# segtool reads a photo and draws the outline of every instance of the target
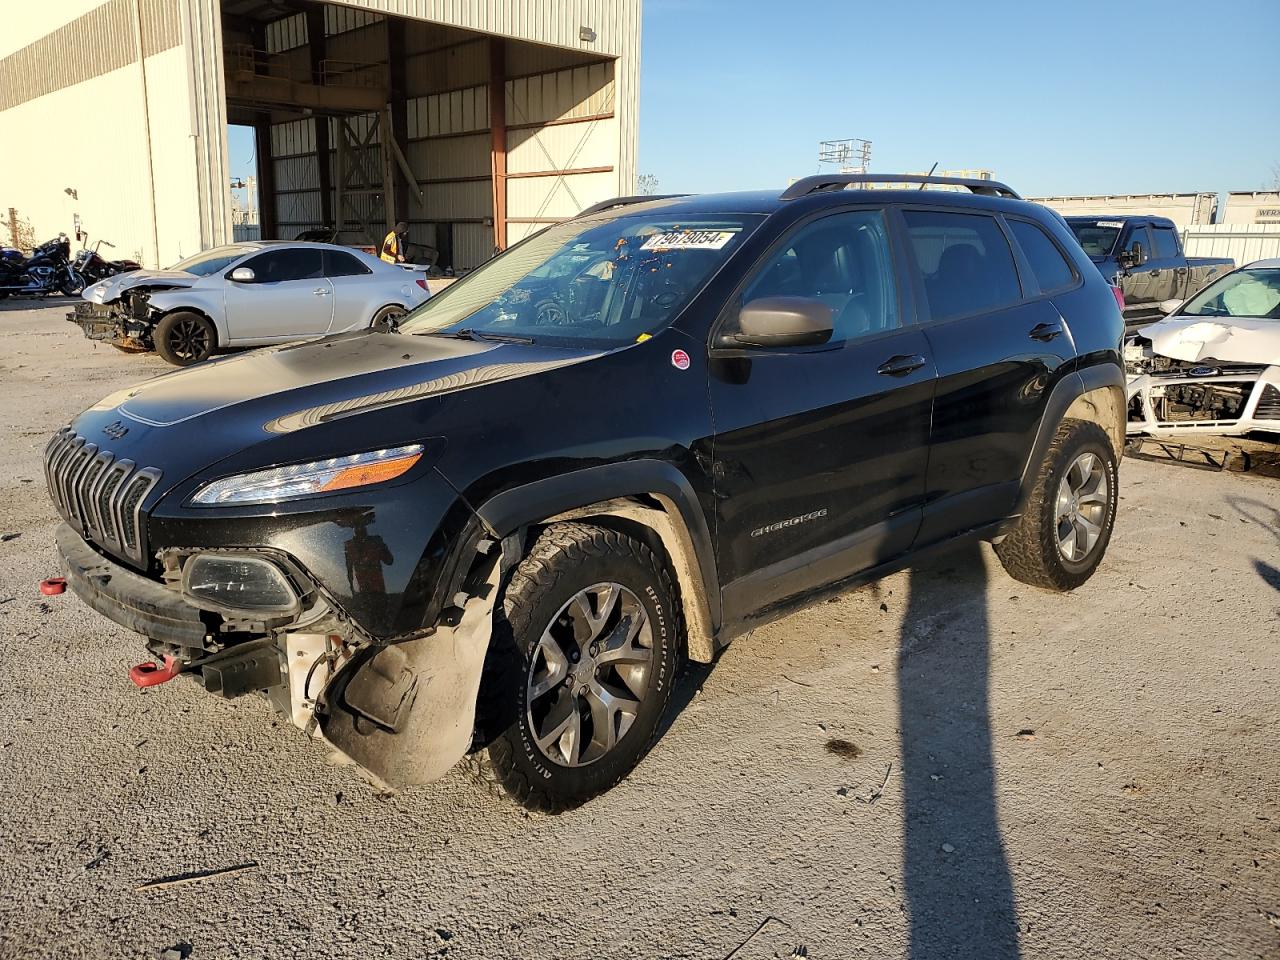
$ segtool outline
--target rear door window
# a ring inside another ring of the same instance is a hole
[[[256,283],[268,283],[323,278],[322,254],[320,249],[293,248],[289,249],[268,251],[244,264],[254,270]]]
[[[1173,228],[1156,226],[1152,230],[1154,241],[1154,248],[1153,257],[1159,259],[1172,259],[1178,257],[1178,247],[1176,234]]]
[[[1047,293],[1059,290],[1072,285],[1076,278],[1075,272],[1057,245],[1039,226],[1031,222],[1017,219],[1007,219],[1008,225],[1029,264],[1042,292]]]
[[[917,264],[923,275],[925,294],[932,320],[941,320],[998,309],[1019,302],[1022,294],[1011,249],[998,223],[989,215],[916,210],[903,212],[909,238]]]

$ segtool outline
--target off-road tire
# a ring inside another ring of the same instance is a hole
[[[648,546],[617,531],[583,523],[556,523],[543,530],[506,584],[487,659],[477,708],[476,747],[466,761],[471,774],[494,795],[506,797],[527,808],[555,813],[580,805],[617,784],[638,764],[655,740],[675,682],[680,654],[681,620],[677,594],[668,571]],[[538,641],[558,610],[580,590],[602,581],[616,582],[631,591],[644,607],[652,627],[653,655],[644,696],[635,720],[610,751],[586,766],[568,767],[550,761],[532,740],[527,718],[527,675]]]
[[[1025,509],[1016,526],[994,549],[1007,573],[1016,580],[1051,591],[1064,592],[1078,587],[1091,577],[1105,554],[1113,528],[1118,498],[1118,466],[1116,453],[1106,432],[1094,422],[1067,418],[1059,427],[1042,461]],[[1106,472],[1109,491],[1101,533],[1095,546],[1078,562],[1070,562],[1062,555],[1057,542],[1057,492],[1064,473],[1086,451],[1100,458]]]
[[[151,336],[156,353],[168,363],[178,366],[188,366],[208,359],[217,347],[217,333],[213,323],[196,312],[179,310],[168,314],[160,320]],[[184,330],[203,330],[203,346],[185,350],[178,342]]]

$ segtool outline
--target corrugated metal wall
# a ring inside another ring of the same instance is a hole
[[[594,53],[509,40],[504,43],[508,178],[506,193],[509,244],[545,223],[571,216],[596,201],[631,190],[621,168],[623,127],[634,129],[634,117],[623,118],[618,105],[618,66]],[[495,245],[490,96],[490,37],[448,24],[409,20],[404,24],[405,154],[425,197],[425,207],[410,197],[406,206],[411,242],[437,248],[454,267],[469,268],[491,258]],[[313,123],[310,118],[273,125],[271,138],[278,234],[285,237],[322,225],[323,209]],[[355,9],[355,4],[326,10],[326,58],[375,64],[388,56],[386,4],[367,4],[379,12]],[[346,240],[379,241],[387,218],[381,198],[348,193],[344,198]],[[270,48],[276,56],[309,62],[305,18],[294,17],[274,24]],[[382,160],[376,134],[364,162],[374,181],[354,171],[352,187],[380,186]],[[339,120],[330,120],[330,169],[335,182]],[[559,3],[558,20],[581,16],[581,4]],[[351,232],[361,216],[370,223],[370,234],[360,238]],[[351,122],[362,137],[368,121]],[[336,208],[336,189],[329,204]]]
[[[0,60],[0,144],[28,142],[34,130],[40,134],[39,150],[0,149],[0,207],[13,206],[30,221],[41,240],[60,231],[71,233],[76,215],[91,235],[115,242],[120,255],[130,255],[149,265],[167,264],[230,235],[218,0],[107,0],[95,3],[66,0],[58,3],[12,4],[6,7],[0,48],[9,54]],[[101,150],[85,139],[84,120],[109,122]],[[28,40],[17,48],[8,45],[10,35]]]
[[[1194,257],[1231,257],[1238,267],[1257,260],[1280,257],[1280,223],[1274,224],[1231,224],[1193,225],[1182,228],[1180,232],[1183,239],[1186,255]]]
[[[354,72],[387,80],[387,16],[406,17],[404,69],[408,120],[407,155],[426,196],[425,210],[409,199],[413,238],[450,249],[457,265],[471,266],[491,256],[495,238],[491,170],[489,37],[504,37],[510,177],[505,195],[510,243],[536,221],[567,216],[604,195],[630,192],[634,179],[640,0],[346,0],[325,7],[328,61],[347,61]],[[61,0],[39,4],[13,2],[0,37],[0,142],[11,144],[40,130],[41,151],[0,151],[0,207],[14,205],[42,234],[71,230],[76,213],[95,236],[104,236],[147,263],[165,263],[231,237],[221,0]],[[313,125],[309,160],[303,156],[308,118],[292,130],[272,130],[271,163],[281,192],[276,198],[282,230],[317,226],[322,212],[319,171],[334,158],[315,157]],[[271,72],[304,77],[310,72],[306,16],[288,16],[267,27]],[[111,103],[110,149],[86,149],[82,124],[49,124],[48,117],[85,116],[85,104]],[[351,197],[369,218],[384,218],[378,197]],[[365,160],[380,174],[380,146],[374,144]],[[62,193],[67,186],[79,191],[78,201]]]

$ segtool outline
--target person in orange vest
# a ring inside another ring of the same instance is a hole
[[[401,240],[408,232],[408,224],[402,221],[396,223],[394,229],[387,234],[383,241],[379,255],[382,260],[393,264],[405,262],[406,258],[403,253]]]

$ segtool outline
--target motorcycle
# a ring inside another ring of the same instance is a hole
[[[130,272],[141,269],[141,264],[130,259],[106,260],[99,252],[102,244],[114,249],[114,245],[104,240],[96,241],[91,250],[87,247],[87,233],[85,239],[86,247],[80,251],[76,258],[67,268],[70,278],[70,283],[63,287],[63,292],[78,294],[87,286],[100,280],[122,273]]]
[[[31,257],[24,260],[0,258],[0,297],[11,295],[23,296],[48,295],[56,293],[75,295],[75,281],[70,274],[70,241],[64,233],[34,249]]]

